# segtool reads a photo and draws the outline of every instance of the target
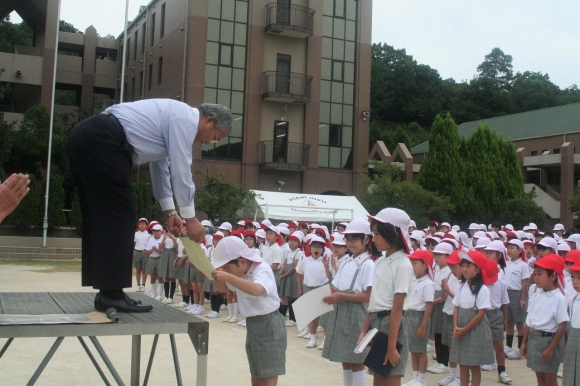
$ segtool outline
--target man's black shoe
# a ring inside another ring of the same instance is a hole
[[[154,308],[150,305],[142,305],[140,301],[136,301],[126,296],[124,299],[117,300],[105,297],[101,294],[97,294],[95,301],[95,307],[98,311],[105,312],[108,308],[113,307],[119,312],[147,312],[152,310]]]

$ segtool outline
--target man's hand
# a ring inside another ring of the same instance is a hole
[[[18,174],[13,174],[0,185],[0,223],[14,210],[30,190],[28,186],[30,182],[28,175]]]
[[[183,221],[179,215],[175,214],[167,219],[167,221],[166,225],[169,232],[175,235],[179,236],[181,233],[181,228]]]
[[[194,217],[186,219],[186,228],[190,239],[198,243],[202,243],[205,237],[205,229],[203,225]]]

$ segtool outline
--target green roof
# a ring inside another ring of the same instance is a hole
[[[580,103],[573,103],[565,105],[497,117],[468,122],[465,122],[458,126],[458,131],[461,136],[468,137],[471,133],[475,131],[479,124],[487,123],[491,129],[495,131],[506,139],[510,139],[514,141],[529,139],[546,137],[580,132]],[[410,150],[411,154],[422,154],[428,152],[429,146],[428,140],[414,147]]]

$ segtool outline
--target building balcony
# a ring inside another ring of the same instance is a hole
[[[304,74],[278,71],[267,71],[262,74],[263,84],[263,89],[262,98],[266,100],[287,103],[303,104],[311,100],[311,89],[312,77]]]
[[[266,25],[265,29],[266,33],[297,38],[307,38],[313,34],[313,25],[315,10],[301,6],[289,4],[281,4],[273,2],[266,5]]]
[[[264,169],[278,170],[297,171],[307,170],[309,162],[309,153],[310,145],[299,143],[280,141],[270,141],[260,141],[260,167]]]

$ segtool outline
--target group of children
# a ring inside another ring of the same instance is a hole
[[[140,218],[135,238],[134,262],[139,292],[144,290],[146,274],[151,275],[153,285],[150,294],[167,304],[173,303],[175,279],[179,280],[183,301],[177,305],[196,315],[204,314],[204,299],[210,299],[211,310],[204,315],[209,318],[220,318],[220,309],[228,308],[228,316],[222,320],[248,327],[247,351],[253,384],[276,384],[277,376],[285,373],[285,354],[269,352],[267,357],[248,348],[262,346],[255,332],[268,328],[281,334],[270,346],[286,351],[286,328],[296,325],[292,305],[296,299],[311,290],[330,283],[331,294],[322,301],[333,305],[334,310],[312,321],[297,335],[308,339],[307,348],[319,347],[323,357],[342,364],[344,385],[363,386],[366,378],[364,362],[369,349],[355,355],[354,348],[373,327],[397,339],[389,339],[384,361],[393,367],[387,379],[374,373],[374,385],[400,384],[410,352],[414,377],[406,386],[425,385],[426,372],[446,375],[438,385],[480,385],[482,370],[497,370],[499,383],[513,383],[506,371],[505,360],[526,357],[528,367],[535,371],[539,385],[556,385],[560,364],[564,363],[562,378],[566,386],[580,384],[577,371],[580,316],[578,293],[580,286],[580,235],[564,235],[565,229],[558,223],[552,233],[541,234],[533,223],[518,232],[511,226],[471,224],[467,233],[447,223],[430,222],[429,227],[421,231],[403,210],[387,208],[376,215],[339,224],[332,234],[324,225],[295,222],[273,224],[267,220],[258,223],[248,220],[238,222],[235,231],[230,223],[222,223],[213,235],[207,234],[204,248],[208,258],[217,269],[214,277],[206,278],[189,262],[179,239],[163,231],[161,224],[149,224]],[[427,351],[434,345],[436,362],[428,367]],[[322,329],[325,337],[320,345],[317,340]],[[204,220],[203,225],[210,229],[211,223]],[[513,344],[517,330],[517,349]]]

